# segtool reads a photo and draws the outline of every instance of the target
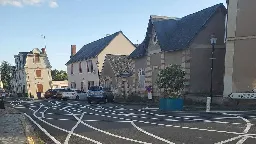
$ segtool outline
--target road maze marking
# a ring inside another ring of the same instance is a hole
[[[81,107],[92,110],[96,112],[105,113],[100,115],[96,113],[88,113],[91,115],[97,115],[99,116],[117,119],[124,120],[127,122],[135,122],[149,124],[168,127],[172,127],[186,129],[203,131],[214,132],[231,134],[240,135],[238,136],[230,139],[217,144],[227,143],[225,142],[228,141],[232,141],[238,139],[240,139],[237,144],[242,144],[248,138],[255,138],[256,134],[248,134],[248,132],[252,124],[244,119],[243,119],[246,123],[246,129],[241,133],[238,132],[220,131],[212,129],[203,129],[192,127],[188,127],[169,124],[165,124],[153,122],[151,123],[147,121],[130,119],[128,118],[129,119],[122,117],[111,116],[107,114],[119,115],[120,116],[120,110],[117,114],[115,110],[106,109],[108,108],[101,107],[101,112],[99,109],[97,110],[91,107],[91,105],[79,105],[80,107],[81,112],[82,112]],[[190,119],[197,121],[207,122],[211,122],[223,124],[231,124],[238,125],[243,123],[232,123],[228,122],[214,121],[202,119],[192,119],[193,118],[200,117],[198,116],[183,116],[179,117],[171,116],[167,116],[173,118],[190,120]],[[133,109],[133,110],[138,111],[145,113],[147,113],[143,115],[149,114],[161,117],[168,117],[165,115],[157,114],[146,111]],[[35,115],[34,116],[41,121],[51,126],[56,128],[58,126],[55,126],[46,121],[43,120],[44,116],[42,113],[42,118]],[[82,138],[90,141],[90,138],[85,137],[78,134],[72,133],[72,131],[65,130],[61,128],[59,128],[67,132]],[[216,120],[229,119],[233,119],[233,117],[220,117],[218,118],[212,118]],[[98,120],[81,120],[80,124],[81,123],[96,121],[100,121]],[[74,110],[78,111],[79,110],[73,107],[73,103],[69,111],[75,111]],[[28,108],[33,111],[34,111],[34,115],[37,110],[35,110],[31,108]],[[23,101],[19,101],[16,105],[23,106],[19,104]],[[38,107],[33,104],[29,106],[31,107]],[[71,119],[69,119],[57,119],[67,121]],[[140,117],[136,116],[138,118],[147,119],[144,117]],[[94,141],[93,143],[98,143],[100,144],[100,142]],[[14,102],[11,103],[11,105],[15,106]],[[50,115],[54,113],[44,113]],[[57,105],[51,102],[50,102],[52,105]],[[122,111],[122,116],[125,116],[123,112]],[[68,112],[68,110],[69,109],[64,110],[64,111]],[[134,116],[128,115],[126,116],[134,117]],[[171,119],[166,119],[164,120],[168,121]],[[52,118],[44,118],[47,119],[54,119]],[[52,109],[57,107],[53,106],[52,108]],[[121,122],[119,121],[112,121],[115,122]],[[119,106],[115,106],[116,109]],[[233,115],[230,115],[235,117],[234,113]],[[249,117],[253,118],[253,115]],[[59,109],[63,110],[63,108]],[[76,115],[80,115],[82,114],[78,114]],[[239,117],[238,115],[235,116]],[[74,117],[76,117],[75,114]]]

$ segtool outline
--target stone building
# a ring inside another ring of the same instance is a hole
[[[71,55],[70,60],[66,63],[68,76],[69,87],[74,88],[81,90],[87,91],[90,86],[99,86],[100,84],[100,78],[101,72],[105,57],[108,54],[125,55],[129,55],[135,48],[135,47],[131,41],[123,34],[124,33],[120,31],[111,35],[107,35],[106,37],[100,39],[85,45],[76,53],[76,46],[74,45],[71,46]]]
[[[51,66],[46,53],[46,49],[44,48],[43,47],[41,51],[37,48],[36,48],[29,52],[19,52],[19,54],[14,56],[15,60],[15,70],[12,81],[13,92],[19,95],[24,94],[28,94],[29,96],[33,96],[34,98],[38,98],[43,97],[45,92],[49,89],[51,88],[52,81],[51,72]]]
[[[116,93],[120,95],[127,96],[132,92],[132,83],[133,81],[131,76],[133,75],[132,71],[133,71],[131,64],[132,60],[130,59],[128,59],[128,55],[119,55],[107,54],[105,58],[104,62],[100,79],[101,81],[101,85],[106,88],[110,88],[112,90]]]
[[[215,55],[213,77],[213,90],[215,94],[222,94],[223,90],[224,65],[225,53],[224,35],[225,29],[225,23],[226,9],[223,4],[218,4],[194,13],[181,18],[168,17],[164,16],[150,16],[145,39],[130,55],[133,60],[134,74],[133,91],[140,92],[145,92],[145,86],[153,86],[153,96],[160,96],[161,92],[156,85],[156,80],[160,70],[171,64],[176,64],[180,65],[186,73],[185,92],[193,95],[204,94],[209,94],[210,88],[211,53],[212,47],[210,41],[211,36],[214,32],[218,40],[215,46]]]
[[[224,96],[226,97],[232,93],[240,93],[251,92],[256,89],[256,66],[254,62],[256,59],[255,55],[256,49],[255,50],[256,40],[256,31],[255,27],[256,23],[256,19],[254,18],[256,11],[255,7],[256,1],[254,0],[227,0],[227,6],[228,10],[227,19],[226,42],[225,70],[224,87]]]

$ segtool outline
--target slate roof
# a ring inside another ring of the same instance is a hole
[[[122,31],[120,31],[113,34],[100,39],[85,45],[72,57],[71,58],[66,64],[66,65],[72,63],[76,62],[81,61],[95,57],[112,41],[119,33],[122,33]]]
[[[226,10],[225,6],[221,3],[194,13],[186,16],[180,19],[178,18],[171,18],[167,17],[161,18],[155,16],[151,17],[150,17],[148,29],[147,34],[151,33],[152,27],[154,26],[160,46],[162,51],[172,51],[184,49],[189,47],[190,44],[195,37],[205,26],[213,16],[219,8],[226,11]],[[140,44],[145,46],[144,47],[140,46],[131,53],[130,56],[132,58],[138,58],[145,55],[146,53],[147,44],[149,39],[147,35],[146,36],[146,37],[144,41]]]
[[[131,64],[132,60],[128,58],[128,55],[117,55],[107,54],[105,58],[105,62],[108,61],[112,69],[113,70],[115,75],[117,76],[130,75],[132,73],[132,69]]]

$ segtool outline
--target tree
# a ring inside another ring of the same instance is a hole
[[[52,79],[54,81],[61,81],[68,80],[68,77],[66,72],[62,70],[58,71],[60,70],[55,69],[51,71]]]
[[[158,85],[158,87],[164,90],[164,97],[167,97],[176,98],[180,96],[180,94],[184,87],[185,78],[185,72],[181,69],[179,65],[171,65],[165,68],[166,69],[161,70],[158,76],[156,84]]]
[[[12,69],[11,64],[6,61],[3,61],[1,64],[0,68],[1,74],[1,80],[3,84],[3,88],[9,90],[10,90],[11,86],[10,81],[11,81],[11,77]]]

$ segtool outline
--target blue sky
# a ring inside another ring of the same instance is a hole
[[[0,61],[6,60],[12,64],[14,64],[14,55],[21,51],[29,51],[36,47],[41,49],[44,45],[44,41],[41,37],[42,34],[46,36],[47,48],[47,53],[53,69],[59,69],[66,70],[65,63],[69,60],[71,44],[77,44],[77,51],[85,44],[103,37],[107,34],[111,34],[116,32],[122,30],[127,37],[134,43],[139,43],[143,40],[145,35],[149,17],[151,15],[159,15],[181,17],[187,15],[218,3],[225,3],[226,0],[0,0],[0,20],[1,24],[0,29]]]

